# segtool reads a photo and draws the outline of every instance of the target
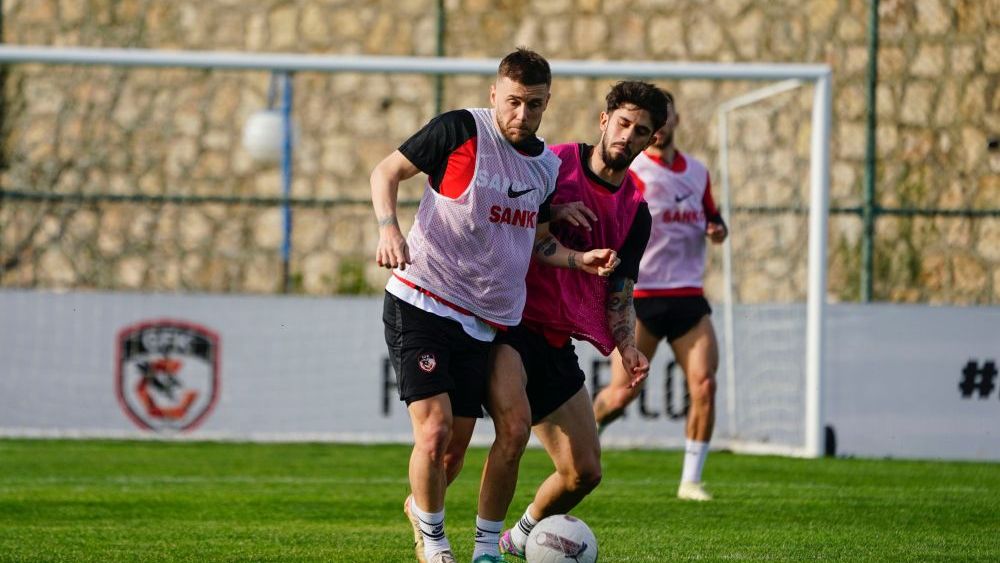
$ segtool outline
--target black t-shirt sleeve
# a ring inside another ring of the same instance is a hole
[[[611,278],[629,278],[634,282],[638,280],[639,265],[649,239],[652,221],[647,202],[641,202],[626,238],[618,252],[618,256],[621,262],[612,274]]]
[[[537,223],[545,223],[551,221],[551,205],[556,191],[554,191],[540,204],[537,217]]]
[[[434,118],[402,144],[398,150],[419,169],[430,177],[432,185],[438,185],[445,172],[450,155],[458,148],[477,135],[475,119],[469,111],[463,109],[446,112]]]

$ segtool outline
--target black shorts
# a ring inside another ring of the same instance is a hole
[[[704,296],[679,296],[677,297],[653,297],[635,298],[634,303],[637,317],[649,331],[659,338],[665,338],[670,342],[684,335],[697,325],[704,316],[711,314],[712,310]]]
[[[556,348],[550,345],[543,335],[520,325],[498,334],[495,344],[508,344],[520,354],[527,377],[526,391],[531,410],[532,424],[536,424],[556,410],[577,393],[585,384],[585,375],[581,368],[571,340],[562,348]]]
[[[453,416],[482,418],[482,405],[486,398],[489,369],[489,352],[491,343],[478,340],[469,336],[458,322],[422,310],[386,292],[383,313],[385,336],[391,362],[397,377],[397,386],[400,398],[407,404],[443,393],[449,393]]]

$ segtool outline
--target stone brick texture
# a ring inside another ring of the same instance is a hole
[[[118,199],[0,200],[0,286],[21,288],[272,293],[281,291],[282,211],[273,201],[282,193],[278,166],[254,161],[239,142],[246,118],[267,106],[270,75],[265,72],[23,64],[6,67],[2,75],[2,184],[5,190],[89,196],[108,193]],[[522,44],[554,60],[824,63],[832,66],[834,87],[830,203],[839,210],[829,218],[829,299],[858,300],[862,225],[854,210],[861,205],[865,162],[868,1],[847,0],[445,0],[443,47],[447,56],[496,59]],[[880,11],[876,200],[885,208],[1000,210],[1000,152],[986,148],[1000,133],[1000,0],[881,0]],[[489,77],[300,73],[295,76],[294,114],[298,129],[292,196],[312,203],[294,206],[291,266],[292,291],[315,295],[378,292],[388,275],[372,261],[378,234],[368,199],[371,168],[434,115],[437,95],[443,109],[488,106]],[[4,0],[3,39],[8,44],[344,55],[433,56],[437,50],[438,2],[373,0]],[[813,88],[808,84],[734,112],[728,118],[730,216],[736,289],[744,302],[789,301],[804,296],[807,243],[808,165]],[[882,216],[876,224],[874,298],[882,301],[961,304],[1000,303],[1000,217]],[[765,84],[739,81],[657,80],[675,94],[682,119],[676,140],[684,151],[709,163],[716,200],[724,200],[717,107],[726,100]],[[550,142],[597,142],[604,95],[615,79],[556,78],[540,134]],[[424,182],[420,176],[401,185],[403,227],[408,227]],[[721,250],[710,252],[709,294],[721,296]],[[209,198],[195,202],[156,200],[159,196]]]

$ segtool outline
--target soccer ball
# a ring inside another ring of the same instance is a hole
[[[532,530],[528,538],[526,548],[526,559],[528,563],[561,563],[565,562],[582,563],[592,563],[598,560],[598,547],[595,535],[583,521],[568,515],[554,515],[541,520]]]

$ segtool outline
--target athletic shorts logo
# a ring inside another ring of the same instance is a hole
[[[139,428],[160,432],[182,432],[194,429],[206,419],[216,404],[220,387],[219,360],[220,343],[217,334],[208,329],[185,321],[162,319],[135,324],[122,329],[117,339],[116,389],[120,405],[125,413]]]
[[[436,367],[436,359],[434,355],[430,353],[424,353],[418,357],[418,365],[421,370],[425,372],[429,373],[433,372]]]

